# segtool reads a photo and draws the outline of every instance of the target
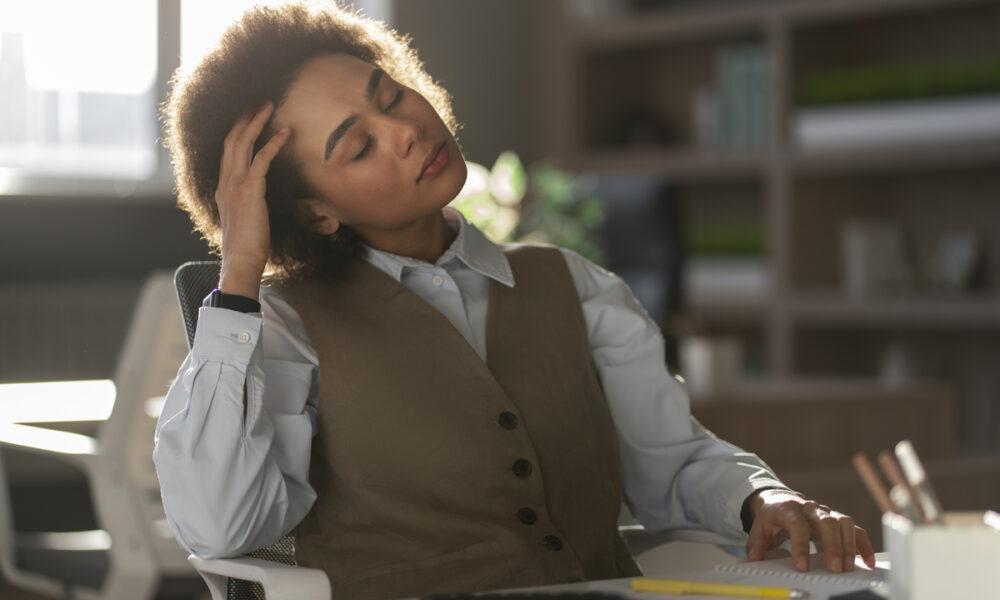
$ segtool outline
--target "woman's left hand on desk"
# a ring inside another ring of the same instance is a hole
[[[860,554],[867,565],[874,567],[875,561],[874,551],[865,530],[857,526],[851,517],[785,490],[763,490],[751,500],[751,508],[754,518],[746,547],[748,559],[752,561],[763,559],[766,553],[780,544],[786,539],[790,539],[792,557],[797,570],[804,571],[809,569],[809,542],[814,539],[821,544],[826,554],[826,565],[830,572],[840,572],[853,569],[856,554]]]

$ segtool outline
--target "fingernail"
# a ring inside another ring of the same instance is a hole
[[[805,558],[799,558],[796,562],[797,568],[802,571],[808,570],[809,561]]]
[[[855,562],[852,557],[852,559],[850,560],[846,560],[845,563],[845,567],[847,571],[851,571],[854,570],[855,566]]]
[[[839,572],[843,569],[843,565],[842,561],[840,557],[833,557],[832,562],[832,570],[835,572]]]

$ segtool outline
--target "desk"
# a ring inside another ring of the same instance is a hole
[[[630,589],[631,577],[622,579],[604,580],[501,591],[500,594],[517,593],[529,593],[548,594],[593,592],[602,593],[614,593],[633,600],[653,600],[665,598],[682,598],[686,600],[719,600],[720,596],[674,596],[635,592]],[[740,582],[753,583],[799,589],[810,592],[809,600],[826,600],[831,594],[825,591],[835,586],[829,584],[815,583],[789,578],[783,583],[776,583],[783,579],[772,577],[766,580],[760,579],[753,581],[751,576],[739,576]],[[698,572],[678,572],[648,573],[647,576],[661,578],[706,581],[727,581],[736,582],[734,577],[727,578],[726,574],[706,570]],[[780,561],[787,561],[787,568],[791,569],[791,558],[786,558],[777,560],[752,563],[748,562],[737,565],[750,568],[759,567],[770,568]],[[819,555],[814,554],[812,560],[814,568],[810,572],[802,575],[835,576],[822,568],[816,568],[822,561]],[[876,553],[877,569],[887,572],[889,563],[888,552]],[[851,585],[846,585],[834,594],[852,590]],[[862,581],[855,589],[863,588],[866,583]]]

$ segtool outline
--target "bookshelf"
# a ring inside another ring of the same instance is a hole
[[[866,102],[876,108],[891,100],[920,104],[935,118],[945,114],[947,101],[975,97],[987,112],[1000,109],[1000,91],[955,94],[1000,69],[1000,0],[733,0],[729,2],[583,2],[604,12],[582,16],[579,1],[531,3],[530,37],[537,57],[530,69],[532,156],[554,157],[570,169],[602,173],[632,172],[664,177],[681,198],[687,231],[717,224],[759,228],[765,241],[758,255],[742,256],[766,274],[766,289],[754,294],[689,292],[684,312],[711,332],[743,338],[748,358],[768,380],[794,380],[805,377],[878,379],[886,361],[904,354],[911,367],[954,387],[957,399],[957,448],[973,451],[1000,452],[1000,416],[994,406],[1000,387],[1000,263],[1000,122],[987,121],[970,133],[950,135],[909,129],[851,143],[803,142],[801,123],[813,106],[806,104],[808,84],[839,79],[841,83],[818,109],[839,117],[836,94],[843,94],[872,67],[884,68],[878,78],[900,97]],[[888,291],[877,287],[860,297],[845,289],[844,226],[851,221],[890,223],[904,238],[912,278]],[[727,101],[718,72],[728,68],[719,56],[728,48],[751,49],[767,57],[755,116],[767,129],[749,143],[727,143],[719,122],[704,127],[705,106],[719,120]],[[979,267],[971,284],[944,290],[930,283],[942,241],[950,232],[972,232],[978,244]],[[932,91],[915,97],[905,84],[914,71],[917,83]],[[687,272],[688,281],[702,274]]]

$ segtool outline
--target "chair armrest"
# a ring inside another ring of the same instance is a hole
[[[328,578],[322,570],[289,565],[248,557],[217,559],[206,559],[190,555],[188,560],[208,584],[213,600],[226,600],[228,578],[233,578],[256,582],[262,585],[267,600],[331,600],[332,593]]]

